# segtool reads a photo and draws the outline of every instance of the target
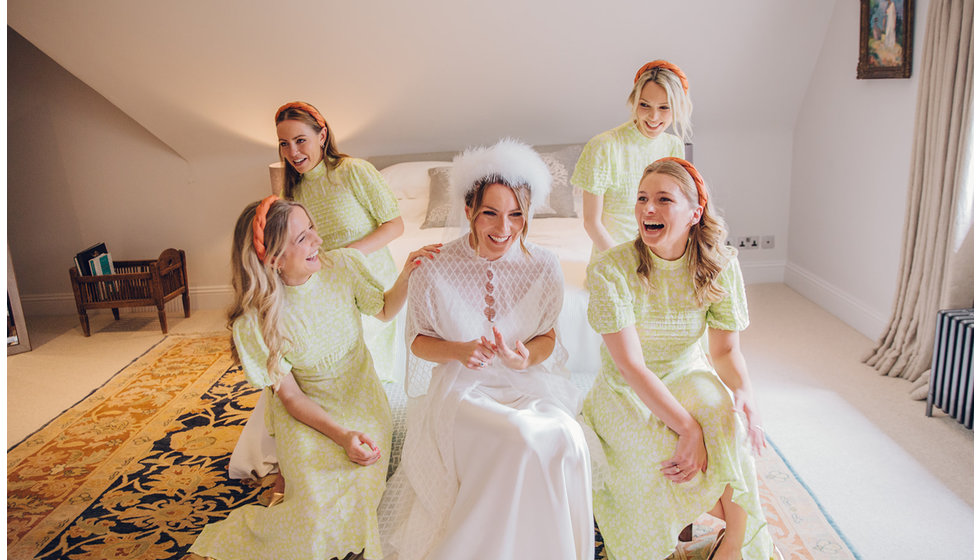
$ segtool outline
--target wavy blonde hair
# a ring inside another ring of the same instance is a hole
[[[308,213],[301,203],[280,199],[272,203],[268,211],[264,233],[266,252],[266,261],[262,262],[257,255],[253,243],[252,225],[259,201],[249,204],[238,218],[235,228],[232,251],[232,283],[234,291],[234,301],[227,314],[227,326],[230,330],[237,319],[253,312],[259,323],[262,337],[269,351],[266,367],[275,386],[286,373],[279,368],[285,348],[289,342],[282,329],[281,317],[285,295],[284,285],[274,265],[275,259],[283,253],[288,239],[288,221],[293,208],[298,207]],[[233,336],[231,341],[232,357],[236,364],[242,363]]]
[[[327,134],[326,140],[322,148],[323,160],[328,169],[335,169],[340,163],[342,159],[350,156],[339,151],[334,135],[328,124],[324,121],[325,126],[321,127],[314,117],[304,110],[294,107],[286,110],[277,116],[276,125],[286,120],[295,120],[309,125],[317,135],[326,128]],[[284,166],[285,172],[283,198],[294,200],[296,193],[296,189],[303,176],[284,159],[281,148],[279,154],[280,160]]]
[[[684,141],[690,141],[693,137],[692,117],[693,105],[678,76],[673,72],[665,68],[653,68],[642,73],[636,81],[628,97],[628,104],[631,109],[631,116],[635,124],[637,120],[637,112],[640,99],[640,93],[645,85],[650,82],[654,82],[665,89],[673,117],[672,130]]]
[[[695,289],[695,297],[699,306],[720,301],[726,294],[725,290],[715,281],[729,261],[729,256],[725,253],[724,244],[727,234],[727,226],[722,217],[715,215],[709,196],[704,208],[699,222],[691,227],[685,255],[687,259],[689,273]],[[698,207],[698,192],[694,180],[685,168],[674,161],[666,160],[658,160],[645,168],[640,183],[650,174],[663,174],[675,180],[683,195],[693,207]],[[639,235],[633,243],[639,257],[639,265],[636,271],[643,281],[648,283],[654,266],[650,250]]]

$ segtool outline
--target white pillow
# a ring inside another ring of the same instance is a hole
[[[383,168],[380,173],[392,190],[398,200],[424,199],[428,198],[430,179],[428,171],[433,167],[452,165],[448,161],[417,161],[399,163]]]

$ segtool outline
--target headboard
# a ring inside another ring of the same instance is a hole
[[[364,158],[374,165],[379,170],[397,163],[416,161],[450,161],[460,152],[452,151],[446,151],[442,152],[426,152],[406,154],[372,156]],[[535,146],[535,149],[541,152],[557,151],[563,148],[575,145],[581,146],[583,144],[555,144],[551,145],[543,145]]]
[[[414,161],[450,161],[460,152],[450,151],[442,152],[425,152],[405,154],[370,156],[365,159],[374,165],[379,170],[394,164],[398,163]],[[575,145],[581,146],[583,144],[553,144],[534,146],[538,151],[543,152],[557,151],[563,148]],[[685,159],[693,163],[693,143],[685,143]]]

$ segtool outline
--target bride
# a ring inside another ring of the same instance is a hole
[[[563,279],[556,256],[524,240],[534,208],[546,201],[552,179],[545,164],[531,147],[512,140],[502,140],[493,146],[469,150],[455,159],[450,184],[469,223],[469,233],[443,246],[440,254],[412,275],[409,286],[406,340],[411,352],[405,388],[410,398],[407,433],[401,464],[388,486],[380,511],[386,559],[592,559],[594,543],[589,456],[582,428],[576,421],[582,396],[560,373],[567,354],[556,339],[555,325],[562,305]]]

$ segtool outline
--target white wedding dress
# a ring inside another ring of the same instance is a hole
[[[383,497],[379,517],[386,559],[583,560],[594,558],[591,470],[585,436],[577,420],[583,395],[562,374],[566,353],[559,343],[548,360],[525,371],[513,371],[495,360],[480,370],[469,370],[456,360],[439,366],[410,355],[406,383],[409,400],[407,432],[401,462]],[[561,307],[564,287],[559,263],[553,254],[529,243],[527,255],[516,242],[505,255],[492,262],[477,256],[465,236],[445,245],[438,256],[413,272],[409,283],[406,337],[408,347],[419,333],[449,341],[469,341],[484,336],[493,340],[492,325],[497,327],[509,347],[554,329]]]

